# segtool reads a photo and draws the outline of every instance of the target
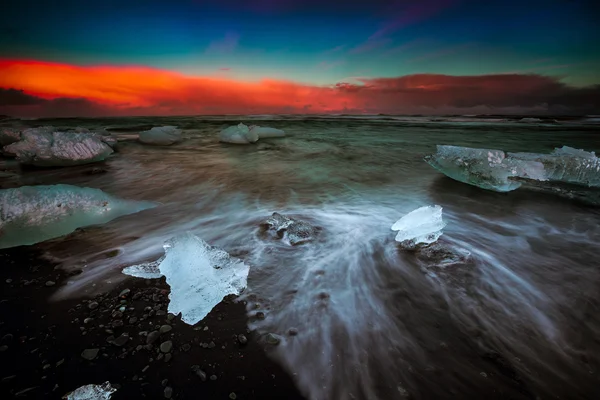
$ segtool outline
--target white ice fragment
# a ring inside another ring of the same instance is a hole
[[[122,270],[122,273],[129,276],[146,279],[157,279],[163,276],[159,268],[160,263],[165,259],[162,257],[157,260],[127,267]]]
[[[285,137],[286,135],[284,131],[279,129],[268,127],[263,127],[254,125],[249,128],[251,132],[257,134],[259,139],[268,138],[276,138]]]
[[[446,225],[442,218],[442,207],[438,205],[433,206],[427,206],[419,208],[407,214],[392,225],[391,229],[398,232],[395,240],[401,243],[408,248],[412,248],[419,244],[430,244],[436,241],[442,234],[442,230]]]
[[[161,127],[154,127],[149,130],[140,132],[139,135],[139,141],[143,143],[155,145],[171,145],[181,140],[181,131],[174,126],[165,126]]]
[[[182,321],[192,325],[200,321],[226,296],[231,294],[238,295],[246,286],[249,267],[240,260],[232,257],[226,252],[217,248],[210,246],[206,242],[190,233],[186,233],[169,240],[165,245],[165,257],[159,266],[160,273],[164,275],[171,289],[168,311],[176,315],[182,312]]]
[[[254,131],[250,130],[249,127],[242,123],[235,126],[231,126],[221,131],[219,140],[222,142],[236,144],[247,144],[256,142],[259,138],[258,134]]]
[[[25,186],[18,188],[0,190],[0,249],[23,245],[29,245],[65,235],[81,227],[106,223],[118,217],[154,207],[154,203],[143,201],[134,201],[118,199],[98,189],[59,184],[44,186]]]
[[[106,400],[110,399],[112,395],[118,389],[114,389],[108,381],[100,385],[91,384],[79,387],[79,388],[63,396],[63,399],[70,400]]]
[[[8,145],[4,147],[4,153],[13,156],[21,163],[44,167],[67,166],[87,164],[103,160],[113,153],[112,149],[102,136],[92,133],[62,132],[54,131],[53,127],[28,128],[21,133],[21,140]]]

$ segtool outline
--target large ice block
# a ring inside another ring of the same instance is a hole
[[[454,146],[438,145],[436,153],[424,158],[429,164],[452,179],[490,190],[505,192],[514,190],[520,187],[522,183],[509,179],[515,177],[537,180],[544,180],[548,179],[543,163],[536,159],[525,157],[521,158],[508,156],[503,150],[469,148]]]
[[[181,131],[174,126],[164,126],[162,127],[154,127],[149,130],[145,131],[139,133],[139,141],[143,143],[155,145],[170,145],[175,143],[181,140]]]
[[[44,186],[26,186],[18,188],[0,190],[0,249],[24,245],[29,245],[65,235],[72,232],[77,228],[105,223],[123,215],[135,213],[155,206],[153,202],[124,200],[116,198],[98,189],[59,184]]]
[[[409,248],[413,248],[420,244],[427,245],[437,241],[442,234],[442,230],[446,225],[442,217],[442,207],[438,205],[433,206],[427,206],[419,208],[407,214],[392,225],[391,229],[398,232],[395,240],[401,243],[403,247]]]
[[[274,138],[285,137],[286,135],[284,131],[279,129],[268,127],[263,127],[254,125],[249,128],[251,132],[257,134],[259,139],[268,138]]]
[[[62,397],[63,399],[70,400],[109,400],[114,392],[116,392],[117,389],[111,386],[110,382],[108,381],[100,385],[92,384],[82,386],[71,392]]]
[[[236,144],[247,144],[256,142],[259,138],[258,134],[254,131],[250,130],[248,126],[242,123],[234,126],[231,126],[221,131],[219,139],[222,142]]]
[[[249,267],[240,260],[230,256],[227,252],[209,245],[204,241],[190,233],[186,233],[169,240],[165,245],[165,257],[159,266],[160,273],[165,276],[171,290],[168,311],[176,315],[182,312],[182,321],[192,325],[202,320],[226,296],[231,294],[238,295],[246,288]]]
[[[21,140],[8,145],[4,147],[4,153],[16,157],[18,161],[24,164],[47,167],[81,165],[101,161],[113,153],[113,149],[109,146],[101,136],[93,133],[63,132],[54,131],[53,127],[28,128],[21,133]]]

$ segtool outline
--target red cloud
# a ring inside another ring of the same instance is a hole
[[[600,87],[576,88],[568,86],[553,78],[539,75],[518,75],[450,76],[445,75],[423,74],[391,78],[361,78],[355,83],[342,82],[329,86],[316,86],[278,80],[264,80],[256,82],[245,82],[226,78],[191,76],[163,70],[144,67],[93,66],[89,67],[34,61],[0,60],[0,97],[0,113],[17,116],[37,117],[46,116],[159,115],[289,113],[370,113],[413,114],[520,113],[542,112],[553,113],[597,113],[600,108]]]

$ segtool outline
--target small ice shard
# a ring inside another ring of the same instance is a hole
[[[157,260],[127,267],[122,270],[122,273],[134,277],[148,279],[157,279],[162,277],[163,275],[160,271],[159,266],[162,261],[164,261],[164,256]]]
[[[181,131],[175,126],[164,126],[162,127],[154,127],[149,130],[143,131],[139,133],[139,141],[146,144],[159,145],[167,146],[175,143],[181,141]]]
[[[110,399],[112,395],[117,389],[112,387],[108,381],[100,385],[91,384],[80,387],[72,392],[69,393],[62,397],[63,399],[70,400],[106,400]]]
[[[0,249],[24,245],[30,245],[68,234],[81,227],[106,223],[118,217],[154,207],[154,203],[143,201],[135,201],[118,199],[98,189],[59,184],[44,186],[26,186],[18,188],[0,190]]]
[[[249,129],[245,124],[241,123],[235,126],[231,126],[221,131],[219,140],[222,142],[236,144],[247,144],[256,142],[259,138],[258,134]]]
[[[46,167],[81,165],[101,161],[113,153],[113,149],[105,142],[111,139],[93,133],[57,132],[51,127],[25,129],[21,134],[21,140],[4,147],[5,154],[15,156],[20,163]]]
[[[230,256],[227,252],[209,245],[205,241],[187,232],[170,240],[165,245],[165,256],[159,267],[160,273],[165,276],[171,289],[168,311],[176,315],[182,312],[182,321],[188,324],[193,325],[205,318],[216,305],[222,301],[224,297],[231,294],[238,295],[246,288],[249,267],[240,260]]]
[[[0,128],[0,147],[6,146],[19,141],[21,137],[21,135],[20,131],[12,128]]]
[[[504,151],[498,150],[470,148],[454,146],[438,145],[436,153],[424,158],[428,163],[436,169],[453,179],[485,189],[502,192],[512,191],[520,187],[522,183],[508,179],[512,177],[524,177],[530,179],[542,180],[546,179],[544,165],[536,160],[518,159],[507,157]]]
[[[442,217],[442,207],[438,205],[433,206],[427,206],[419,208],[407,214],[392,225],[391,229],[398,232],[395,240],[400,243],[405,248],[409,249],[417,247],[420,244],[427,245],[437,241],[442,234],[442,230],[446,225]]]
[[[520,118],[520,122],[531,123],[538,123],[543,121],[539,118],[526,117],[521,119]]]
[[[285,137],[286,135],[284,131],[283,130],[275,129],[277,128],[263,127],[254,125],[250,127],[250,131],[253,133],[257,134],[259,139],[268,138],[276,138]]]
[[[288,242],[292,246],[312,241],[316,235],[317,229],[308,223],[284,216],[276,212],[261,224],[262,229],[273,231],[278,237],[283,239]]]

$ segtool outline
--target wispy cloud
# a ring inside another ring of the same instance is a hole
[[[501,74],[521,74],[535,72],[553,70],[565,69],[577,66],[585,65],[587,63],[574,63],[570,64],[548,65],[543,65],[522,69],[509,71],[501,72]]]
[[[218,71],[229,71],[232,69],[229,67],[223,67],[218,69],[220,70]]]
[[[392,40],[388,38],[382,38],[378,39],[370,39],[349,50],[348,53],[352,55],[365,53],[383,47],[392,42]]]
[[[337,60],[335,61],[324,61],[317,64],[316,69],[320,70],[321,71],[325,71],[330,70],[345,64],[346,62],[343,60]]]
[[[327,50],[322,53],[324,55],[328,55],[341,52],[342,50],[346,48],[346,45],[340,45],[333,48]]]
[[[206,50],[207,53],[220,53],[224,54],[229,53],[233,53],[237,48],[239,43],[240,35],[234,32],[227,32],[224,38],[212,41]]]
[[[394,33],[399,30],[407,26],[414,24],[432,17],[447,8],[457,3],[459,0],[422,0],[418,2],[415,2],[407,8],[398,11],[395,17],[386,22],[374,33],[368,39],[378,39]]]
[[[407,50],[417,47],[425,45],[428,43],[428,40],[422,39],[416,39],[405,43],[401,45],[396,46],[388,50],[382,55],[386,56],[390,56],[405,52]]]
[[[408,60],[404,63],[416,63],[444,57],[453,54],[457,53],[470,47],[474,46],[474,43],[468,43],[444,49],[439,49],[435,51],[429,52]]]
[[[528,63],[531,64],[543,64],[554,61],[554,58],[544,58],[540,59],[537,59],[530,62]]]

